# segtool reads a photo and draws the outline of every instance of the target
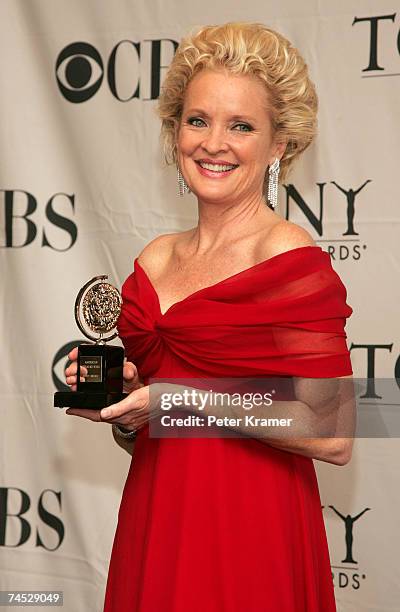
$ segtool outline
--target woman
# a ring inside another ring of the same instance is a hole
[[[346,433],[352,429],[351,417],[337,391],[314,403],[315,387],[307,383],[352,376],[344,324],[351,312],[341,281],[331,267],[330,259],[303,229],[275,214],[278,174],[284,179],[292,163],[310,144],[315,134],[317,98],[303,59],[284,37],[260,24],[232,23],[204,28],[181,42],[165,79],[159,105],[167,161],[177,163],[179,193],[192,192],[198,200],[198,225],[188,231],[160,236],[149,243],[135,260],[134,271],[122,286],[123,309],[117,326],[129,359],[124,368],[125,385],[131,393],[125,400],[99,412],[74,409],[67,413],[112,423],[115,438],[133,457],[123,494],[108,576],[104,612],[262,612],[329,612],[335,610],[329,558],[313,458],[340,465],[350,461],[352,437],[316,437],[329,411]],[[313,425],[314,439],[305,425],[298,437],[277,438],[269,429],[264,436],[236,438],[157,438],[149,436],[149,381],[151,377],[181,378],[256,377],[292,377],[296,394],[291,405]],[[66,371],[68,383],[75,389],[77,370],[75,361]],[[76,361],[76,348],[69,357]]]

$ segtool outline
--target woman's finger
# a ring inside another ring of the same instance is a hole
[[[65,369],[65,371],[64,372],[66,376],[75,375],[77,374],[77,363],[76,361],[72,363]],[[85,366],[81,366],[80,371],[81,375],[86,376],[87,374],[87,369]]]
[[[130,393],[134,390],[140,388],[144,386],[141,382],[138,373],[137,367],[131,362],[125,361],[124,365],[123,374],[123,389],[125,392]]]
[[[143,425],[147,422],[149,405],[149,387],[145,386],[133,391],[125,398],[119,402],[100,410],[96,410],[80,408],[67,408],[66,414],[75,416],[79,416],[97,422],[117,423],[130,429],[135,429]]]
[[[134,379],[137,375],[137,369],[135,365],[131,362],[126,362],[124,363],[123,372],[123,377],[128,381],[130,381]]]
[[[68,376],[72,375],[76,375],[77,371],[77,363],[76,361],[72,363],[65,369],[65,375]]]
[[[66,383],[69,385],[76,385],[77,381],[77,376],[69,376],[67,377],[66,378]],[[83,376],[80,377],[80,382],[84,382],[85,381],[85,377]]]
[[[66,410],[66,414],[71,415],[82,417],[96,422],[100,422],[102,420],[100,414],[100,410],[93,409],[75,408],[69,408]]]
[[[149,388],[148,387],[142,387],[133,391],[125,398],[119,402],[102,409],[101,413],[101,417],[108,420],[117,419],[133,410],[141,408],[145,408],[149,401]]]
[[[124,381],[129,385],[133,386],[132,390],[140,386],[144,386],[140,382],[138,371],[136,365],[131,362],[125,362],[123,371],[123,375]]]
[[[69,360],[72,361],[76,361],[78,357],[78,346],[72,349],[68,355]]]

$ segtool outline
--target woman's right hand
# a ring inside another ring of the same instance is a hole
[[[140,380],[136,366],[131,362],[125,360],[123,370],[123,391],[129,393],[144,386]],[[66,383],[70,386],[72,391],[77,391],[77,367],[78,347],[73,348],[68,355],[71,363],[65,371]],[[80,381],[84,382],[88,370],[83,366],[80,367]]]

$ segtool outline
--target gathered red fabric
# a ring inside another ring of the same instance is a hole
[[[104,612],[263,612],[333,612],[335,607],[327,544],[313,459],[272,447],[254,438],[152,438],[146,425],[138,433],[121,503],[108,576]],[[283,376],[326,378],[352,375],[352,368],[346,343],[345,322],[353,311],[346,301],[346,289],[331,264],[330,256],[318,246],[306,246],[287,251],[195,292],[174,304],[162,315],[156,291],[138,260],[134,260],[134,270],[122,287],[123,308],[117,326],[128,359],[136,365],[146,385],[152,377],[173,378],[197,378]]]

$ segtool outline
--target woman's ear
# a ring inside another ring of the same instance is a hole
[[[285,142],[280,143],[279,146],[279,151],[280,159],[282,158],[285,152],[287,146],[287,142],[283,141]]]
[[[176,121],[174,127],[174,154],[177,159],[178,153],[178,147],[177,147],[179,132],[179,121]]]
[[[176,145],[179,135],[180,122],[179,120],[175,120],[174,127],[174,131],[175,145]]]
[[[287,143],[288,142],[283,141],[276,144],[274,150],[275,151],[271,162],[270,161],[270,166],[275,160],[277,157],[280,161],[283,156],[286,149]]]

